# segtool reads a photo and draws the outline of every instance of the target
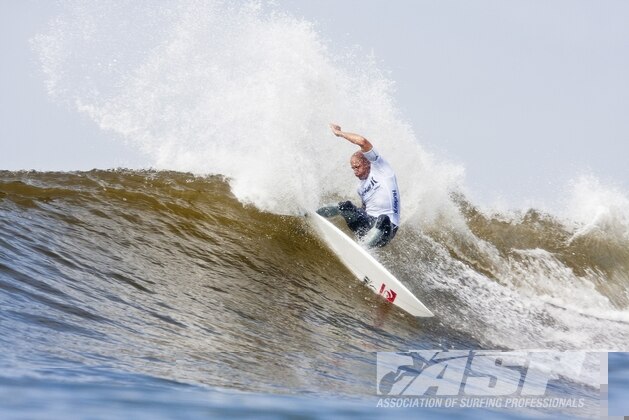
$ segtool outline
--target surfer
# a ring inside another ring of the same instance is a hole
[[[341,202],[336,205],[324,206],[317,210],[318,214],[325,217],[340,215],[344,218],[350,230],[359,236],[361,241],[369,247],[382,247],[389,243],[395,235],[398,229],[400,218],[400,200],[396,177],[392,168],[379,154],[365,137],[357,134],[342,131],[340,125],[330,124],[332,131],[337,137],[341,137],[360,147],[360,151],[355,152],[351,157],[350,164],[355,176],[360,180],[357,191],[362,201],[362,207],[357,207],[350,201]]]

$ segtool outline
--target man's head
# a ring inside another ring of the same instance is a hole
[[[350,163],[351,167],[354,172],[355,176],[361,180],[365,180],[369,176],[370,170],[370,163],[368,159],[366,159],[362,152],[356,152],[351,156]]]

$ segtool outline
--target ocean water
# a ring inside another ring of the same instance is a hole
[[[144,167],[58,172],[0,171],[0,340],[6,350],[0,357],[0,416],[12,418],[113,417],[225,417],[356,418],[436,416],[515,418],[542,415],[596,417],[600,415],[601,377],[598,352],[629,350],[629,198],[589,177],[575,183],[567,210],[560,215],[533,208],[506,212],[482,208],[465,196],[461,169],[425,152],[410,126],[401,119],[393,101],[392,82],[369,60],[359,69],[346,67],[348,55],[333,54],[313,25],[260,2],[180,1],[156,5],[152,2],[68,2],[43,31],[33,36],[32,46],[41,66],[42,82],[53,100],[72,109],[146,157]],[[579,369],[550,357],[539,364],[549,372],[548,396],[583,399],[579,408],[381,408],[377,374],[379,353],[418,351],[509,351],[588,352]],[[385,302],[357,282],[301,217],[301,209],[354,196],[354,181],[346,161],[353,148],[330,135],[327,125],[330,120],[365,129],[396,170],[402,195],[402,227],[394,242],[373,254],[435,313],[434,319],[414,318]],[[626,393],[626,382],[616,380],[624,362],[610,357],[610,381]],[[610,384],[610,411],[615,397]]]
[[[504,299],[503,307],[523,305],[524,295],[495,281],[480,284],[474,273],[441,274],[414,271],[408,253],[427,266],[449,265],[449,271],[462,264],[447,251],[447,240],[405,232],[378,255],[437,315],[433,318],[413,318],[361,286],[317,237],[303,217],[272,214],[239,202],[222,177],[198,177],[188,173],[116,170],[81,172],[4,172],[0,174],[1,218],[0,259],[1,339],[9,351],[1,356],[3,409],[8,414],[45,416],[49,413],[112,416],[131,409],[145,415],[183,413],[192,416],[203,413],[254,415],[267,409],[269,415],[291,415],[376,417],[388,415],[386,410],[375,411],[377,353],[414,350],[503,349],[542,348],[560,350],[584,349],[576,343],[559,347],[558,337],[585,339],[587,331],[562,320],[577,318],[583,327],[606,329],[593,335],[586,349],[596,346],[596,340],[609,340],[599,345],[621,347],[626,322],[596,318],[550,302],[511,314],[497,304]],[[582,372],[560,371],[550,379],[553,395],[580,396],[588,402],[580,414],[597,415],[600,390],[599,370],[590,360]],[[518,319],[488,323],[487,304],[474,301],[495,299],[494,310]],[[476,293],[460,294],[466,284],[475,287]],[[89,403],[83,411],[72,411],[85,400]],[[508,411],[498,417],[522,415]],[[409,243],[425,251],[411,251]]]
[[[611,416],[625,416],[629,411],[629,403],[626,398],[626,391],[629,387],[629,356],[627,353],[613,352],[608,355],[608,377],[609,395],[608,414]]]

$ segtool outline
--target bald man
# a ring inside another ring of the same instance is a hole
[[[368,140],[360,135],[342,131],[340,126],[332,123],[330,126],[334,134],[360,147],[360,151],[355,152],[350,159],[350,165],[359,182],[357,191],[362,201],[362,207],[357,207],[350,201],[341,202],[337,205],[324,206],[316,212],[325,217],[340,215],[344,218],[348,226],[367,247],[382,247],[391,241],[397,232],[400,221],[400,200],[396,177],[392,168],[376,151]]]

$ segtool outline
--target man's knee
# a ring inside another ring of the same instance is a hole
[[[340,211],[354,211],[357,209],[351,201],[345,201],[343,202],[339,202],[338,207]]]

